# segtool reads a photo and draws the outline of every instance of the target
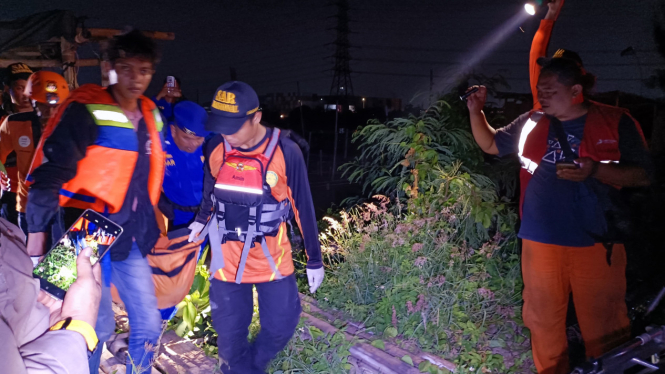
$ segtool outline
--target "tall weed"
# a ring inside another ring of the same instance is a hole
[[[373,201],[339,214],[339,219],[326,218],[330,227],[321,235],[327,257],[343,258],[344,261],[331,264],[328,276],[316,296],[323,305],[341,310],[379,335],[396,336],[421,348],[455,360],[466,371],[482,373],[493,372],[525,372],[531,366],[527,330],[523,328],[520,312],[522,284],[513,228],[517,216],[496,194],[493,184],[488,178],[464,171],[458,161],[446,167],[434,166],[427,181],[412,181],[403,188],[409,198],[403,209],[391,209],[391,203],[386,196],[375,196]],[[417,182],[422,191],[414,191]]]

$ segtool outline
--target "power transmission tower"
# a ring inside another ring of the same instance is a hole
[[[333,80],[331,86],[330,95],[339,97],[342,96],[344,97],[353,96],[353,87],[351,79],[351,71],[349,62],[351,59],[349,51],[350,47],[349,38],[349,22],[348,13],[349,9],[348,0],[338,0],[334,3],[337,7],[338,11],[336,17],[338,25],[334,28],[337,32],[336,42],[332,43],[336,46],[335,56],[335,62]]]

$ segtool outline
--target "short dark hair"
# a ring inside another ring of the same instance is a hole
[[[154,66],[159,62],[160,56],[159,50],[157,44],[150,38],[146,36],[140,31],[136,29],[132,29],[131,31],[115,36],[110,41],[106,50],[106,59],[112,63],[121,58],[136,58],[143,60],[150,61]]]
[[[555,75],[560,83],[570,87],[578,84],[582,86],[584,95],[587,95],[594,88],[596,81],[596,77],[592,74],[588,73],[578,62],[567,58],[538,58],[538,64],[542,66],[540,75]]]

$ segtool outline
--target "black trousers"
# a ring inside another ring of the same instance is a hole
[[[212,279],[210,289],[210,299],[213,325],[218,334],[218,344],[221,369],[224,374],[263,374],[270,361],[285,347],[292,336],[298,324],[301,311],[300,301],[294,274],[279,280],[265,283],[251,284],[239,284]],[[249,327],[253,312],[253,285],[257,290],[261,330],[251,345],[248,340]]]

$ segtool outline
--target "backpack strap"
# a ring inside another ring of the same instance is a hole
[[[223,256],[223,252],[221,249],[222,242],[219,234],[220,232],[220,226],[224,227],[224,217],[225,213],[223,204],[217,204],[214,194],[212,194],[211,198],[216,208],[211,217],[208,223],[208,236],[210,240],[210,248],[219,248],[219,251],[211,251],[212,254],[210,267],[211,271],[210,279],[212,280],[217,271],[224,268],[225,265]],[[219,225],[217,217],[219,213],[221,215],[222,223],[223,224]],[[218,208],[222,211],[217,211]]]
[[[249,220],[248,229],[245,238],[243,248],[241,254],[241,258],[240,263],[237,270],[235,282],[240,285],[242,278],[246,265],[247,258],[250,250],[253,246],[254,239],[257,235],[256,229],[257,209],[256,207],[250,207]]]
[[[227,154],[232,151],[233,147],[229,144],[225,138],[223,136],[223,141],[225,149],[225,158]]]
[[[209,223],[210,227],[209,226],[208,234],[210,241],[211,248],[220,249],[212,252],[211,263],[210,267],[211,271],[210,279],[214,278],[214,276],[218,270],[223,269],[225,265],[223,256],[223,252],[221,249],[222,242],[219,236],[219,226],[218,224],[217,215],[213,213],[211,216]]]
[[[264,204],[263,207],[264,211],[262,212],[260,221],[262,225],[259,226],[259,230],[264,233],[273,231],[277,229],[281,223],[287,221],[291,210],[290,200],[286,199],[280,203],[276,204]],[[263,224],[263,223],[267,222],[275,222],[274,226],[268,226]],[[268,206],[268,209],[265,207]]]
[[[283,278],[276,265],[273,258],[270,253],[269,249],[266,242],[265,236],[261,236],[261,246],[264,255],[268,261],[274,274],[275,274],[275,278],[278,280]]]
[[[267,147],[266,148],[264,152],[264,156],[268,159],[270,160],[272,157],[276,149],[278,143],[281,130],[278,128],[273,128],[273,131]]]
[[[268,161],[264,169],[264,173],[265,175],[271,162],[277,147],[279,143],[281,130],[278,128],[273,128],[272,134],[268,144],[263,154],[267,161]]]

